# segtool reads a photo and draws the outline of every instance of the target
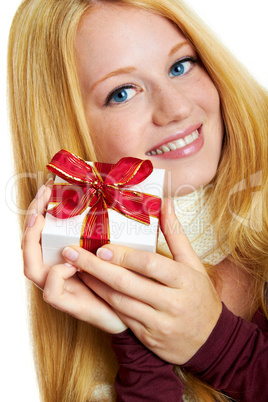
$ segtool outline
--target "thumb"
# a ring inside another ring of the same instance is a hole
[[[176,216],[172,199],[165,199],[162,206],[161,213],[161,218],[160,222],[161,228],[171,253],[175,261],[188,266],[198,271],[202,272],[206,272],[204,267],[199,258],[193,249],[190,242],[188,238],[184,232],[182,226]]]

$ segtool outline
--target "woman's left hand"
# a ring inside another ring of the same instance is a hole
[[[140,251],[117,245],[106,245],[98,250],[97,256],[79,247],[66,248],[63,253],[66,260],[85,272],[78,274],[85,284],[109,304],[143,344],[161,358],[171,363],[180,365],[186,363],[204,343],[212,331],[220,315],[222,307],[221,301],[204,267],[193,250],[176,217],[170,202],[165,202],[161,216],[161,226],[174,260],[168,258],[155,253]]]

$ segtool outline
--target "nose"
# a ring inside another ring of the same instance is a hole
[[[186,93],[184,93],[182,89],[178,89],[172,82],[168,82],[167,84],[159,85],[154,91],[152,102],[153,111],[152,112],[152,117],[153,123],[159,126],[163,126],[186,119],[191,113],[194,107],[194,103]]]

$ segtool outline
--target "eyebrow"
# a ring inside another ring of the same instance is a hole
[[[109,73],[100,79],[95,82],[92,86],[90,90],[92,91],[98,84],[102,82],[111,77],[119,75],[126,74],[130,73],[136,70],[136,68],[131,66],[128,67],[120,68],[113,71]]]
[[[90,91],[94,90],[97,85],[109,78],[114,76],[126,74],[130,73],[136,70],[136,68],[131,66],[127,66],[129,67],[120,68],[113,71],[105,75],[105,76],[98,80],[91,86]],[[169,57],[176,53],[180,48],[190,44],[186,41],[184,41],[177,44],[171,49],[169,53]]]
[[[171,49],[169,53],[169,57],[176,53],[180,48],[184,46],[185,46],[190,44],[186,41],[182,41],[184,42],[181,42],[177,44]]]

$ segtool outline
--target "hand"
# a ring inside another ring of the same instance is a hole
[[[126,327],[117,315],[107,303],[91,291],[77,276],[77,268],[69,264],[62,264],[50,267],[42,263],[42,252],[40,243],[41,235],[45,220],[44,218],[45,208],[50,198],[52,182],[41,188],[38,192],[36,197],[30,205],[25,219],[24,232],[22,243],[25,276],[29,279],[44,292],[44,300],[56,308],[65,312],[81,320],[83,320],[107,332],[114,333],[123,331]]]
[[[163,208],[161,221],[161,225],[174,260],[165,257],[158,254],[143,251],[139,251],[116,245],[106,245],[99,249],[96,256],[78,247],[69,247],[64,250],[63,254],[67,261],[87,272],[77,273],[85,284],[109,304],[122,320],[135,334],[143,344],[164,360],[176,364],[184,364],[192,357],[208,338],[218,319],[221,312],[222,306],[220,299],[201,262],[194,252],[173,211],[169,214],[170,204],[168,201]]]

